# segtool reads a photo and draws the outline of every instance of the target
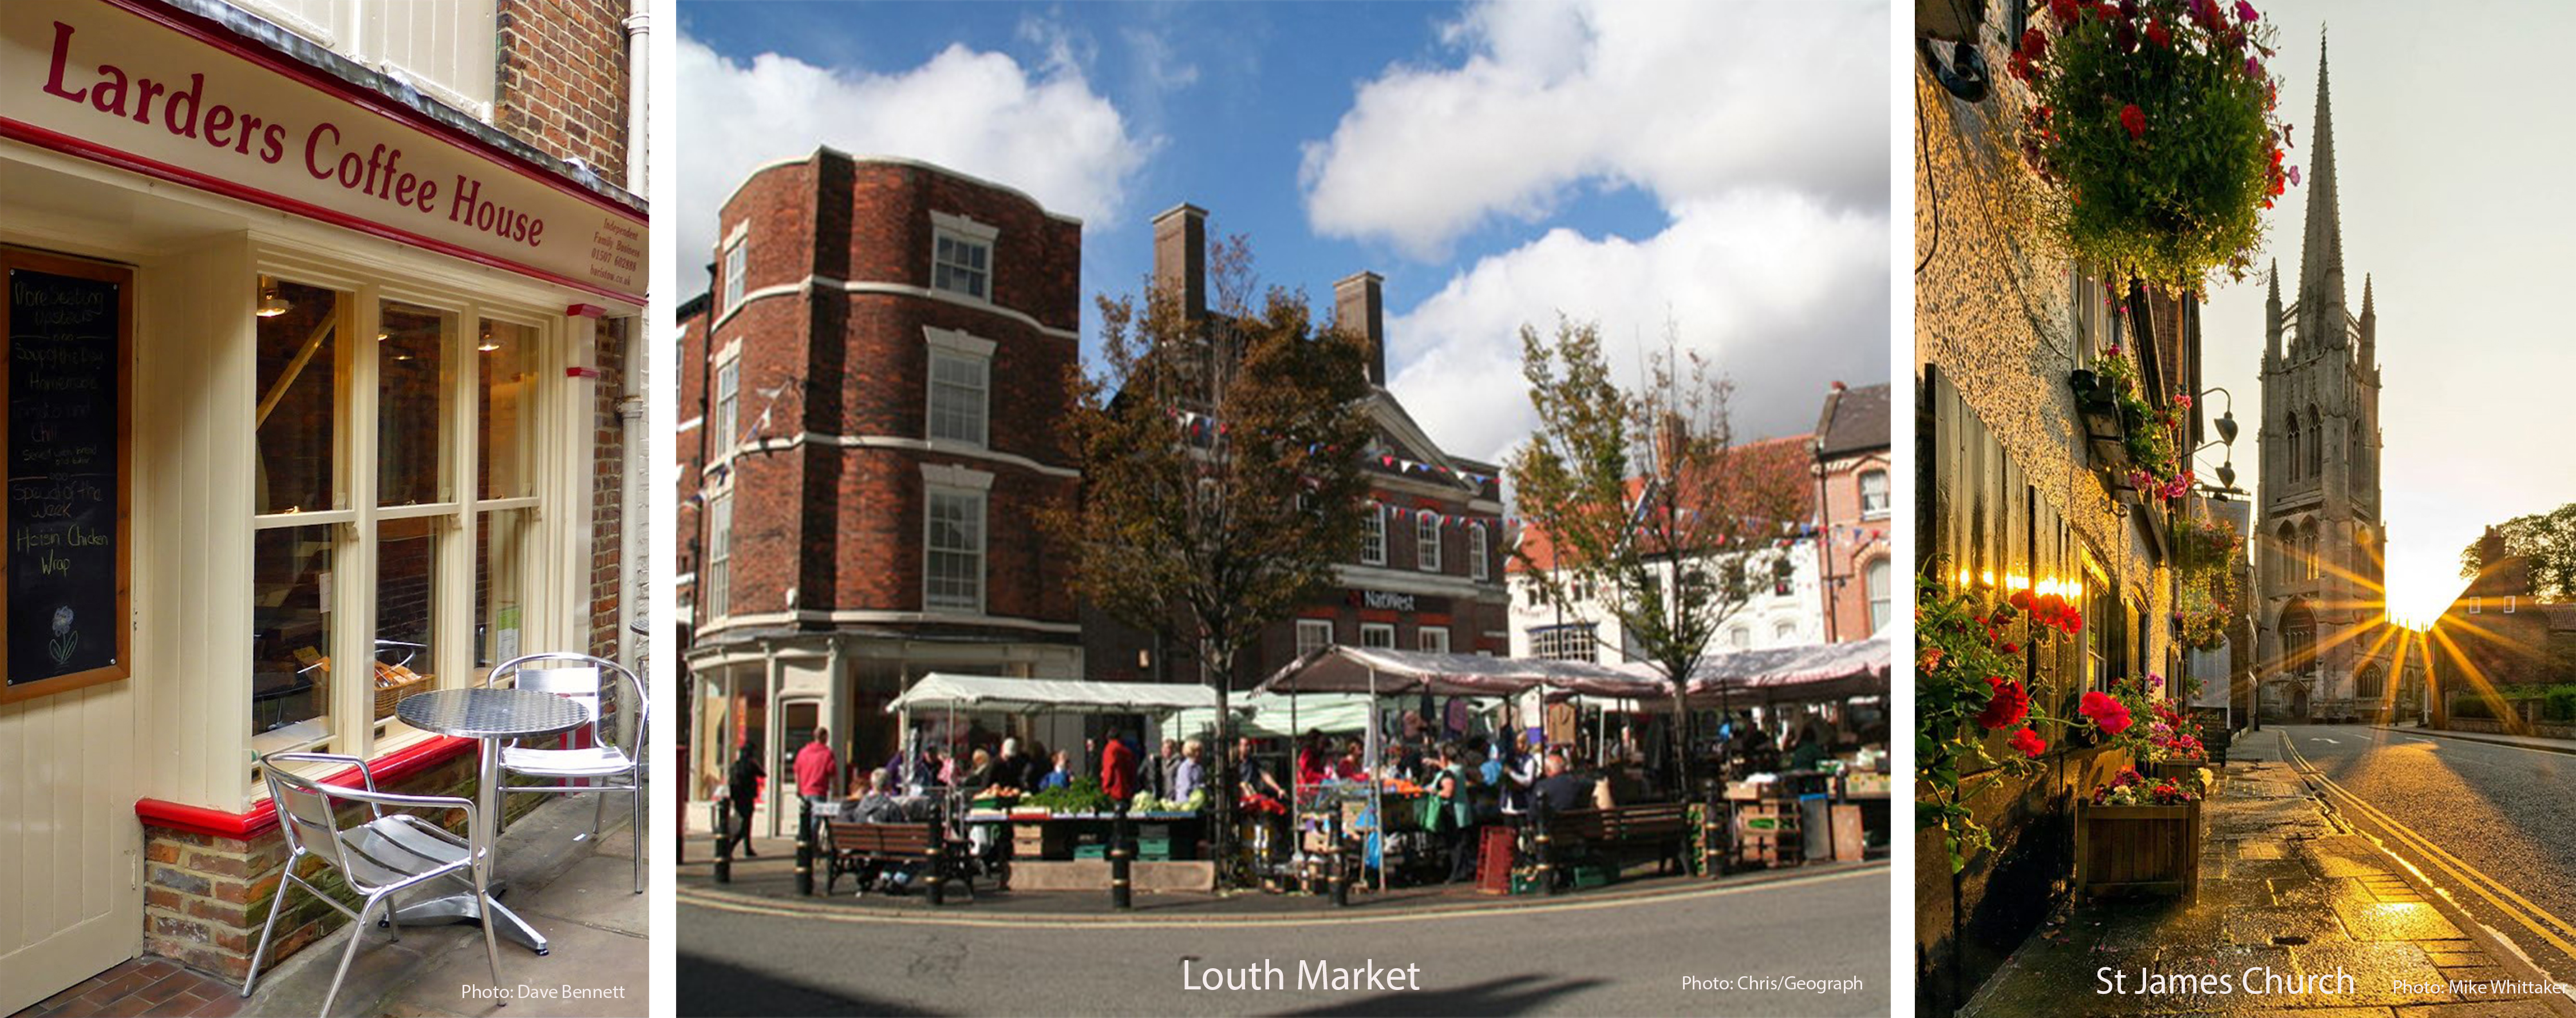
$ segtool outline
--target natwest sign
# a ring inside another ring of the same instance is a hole
[[[198,35],[184,16],[140,4],[0,3],[0,134],[640,305],[646,272],[646,223],[641,214],[550,175],[392,102],[215,31]]]

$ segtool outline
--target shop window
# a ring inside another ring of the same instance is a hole
[[[1437,572],[1442,569],[1441,527],[1439,517],[1434,514],[1426,512],[1416,515],[1416,530],[1417,566],[1422,571]]]
[[[956,293],[979,300],[988,299],[991,246],[991,234],[978,236],[966,221],[957,221],[959,226],[942,225],[935,230],[932,286],[936,289]],[[952,219],[941,215],[942,221]]]
[[[253,487],[256,513],[300,513],[347,508],[340,471],[340,380],[346,373],[340,293],[286,281],[271,281],[262,288],[257,335],[256,473]]]
[[[1450,631],[1445,627],[1427,626],[1417,629],[1418,650],[1422,651],[1445,654],[1450,652]]]
[[[720,314],[732,311],[742,303],[745,292],[745,280],[747,265],[747,237],[737,240],[727,248],[724,256],[723,273],[724,278],[722,303],[719,309]]]
[[[532,398],[535,384],[534,361],[537,331],[532,327],[486,319],[481,324],[476,345],[477,404],[475,425],[478,481],[475,492],[480,499],[507,499],[533,494],[534,435]]]
[[[288,751],[326,741],[332,730],[332,668],[330,660],[336,615],[331,609],[336,546],[334,525],[276,527],[254,531],[252,573],[253,648],[251,722],[254,750],[260,753]]]
[[[1470,557],[1470,572],[1472,580],[1483,581],[1490,579],[1489,552],[1487,532],[1483,523],[1475,523],[1468,528],[1468,553]]]
[[[1333,621],[1314,619],[1301,619],[1296,621],[1296,651],[1300,658],[1334,644]]]
[[[1387,564],[1386,541],[1385,507],[1371,502],[1363,518],[1361,562],[1368,565],[1382,566]]]
[[[1883,470],[1869,470],[1861,473],[1858,478],[1862,514],[1865,519],[1885,518],[1890,510],[1890,497],[1887,472]]]
[[[933,489],[928,490],[925,580],[925,603],[932,608],[977,611],[983,610],[985,497],[982,492]]]
[[[421,517],[382,520],[376,527],[376,581],[373,586],[375,608],[374,683],[378,688],[427,678],[435,683],[434,657],[439,586],[439,530],[444,521]]]
[[[1883,632],[1891,616],[1891,569],[1889,560],[1879,559],[1866,566],[1866,579],[1871,629],[1872,634]]]
[[[533,562],[533,508],[483,510],[476,531],[475,579],[477,684],[481,684],[493,666],[529,651],[525,638],[528,571]]]
[[[928,430],[930,439],[960,442],[980,447],[987,444],[988,410],[988,359],[935,348],[930,354]]]
[[[1396,644],[1396,630],[1394,625],[1385,623],[1364,623],[1360,626],[1363,647],[1381,649],[1394,649]]]
[[[717,368],[712,437],[715,443],[715,456],[719,462],[730,459],[742,436],[738,429],[739,389],[741,358],[739,354],[725,359]]]
[[[713,495],[708,502],[708,550],[701,595],[707,607],[706,620],[721,619],[729,614],[730,586],[730,549],[733,528],[732,491],[724,490]]]
[[[452,344],[452,316],[438,310],[396,302],[381,304],[377,351],[376,461],[379,506],[400,506],[451,501],[448,449],[448,411],[454,386],[452,362],[447,355]]]

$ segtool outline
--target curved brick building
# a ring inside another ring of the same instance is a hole
[[[912,679],[933,670],[1002,675],[1079,676],[1083,661],[1067,556],[1051,550],[1035,522],[1042,505],[1075,497],[1078,474],[1062,425],[1077,359],[1081,225],[1012,189],[913,161],[852,157],[827,149],[755,170],[721,209],[712,292],[682,308],[681,600],[695,626],[688,661],[697,690],[690,734],[694,796],[704,797],[735,746],[752,741],[778,776],[813,724],[829,725],[837,751],[882,758],[896,735],[883,705]]]

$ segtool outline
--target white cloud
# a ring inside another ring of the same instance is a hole
[[[1463,455],[1498,459],[1536,425],[1520,372],[1519,328],[1526,322],[1552,338],[1560,312],[1574,321],[1598,321],[1615,375],[1634,386],[1649,353],[1662,350],[1667,319],[1678,327],[1680,346],[1700,353],[1735,383],[1731,418],[1739,438],[1775,437],[1812,431],[1828,382],[1874,383],[1889,377],[1889,225],[1884,213],[1834,208],[1811,197],[1766,190],[1680,204],[1668,229],[1648,239],[1592,238],[1561,228],[1515,250],[1481,261],[1387,327],[1391,353],[1405,363],[1389,383],[1411,414],[1442,446]]]
[[[1442,36],[1467,54],[1457,67],[1396,66],[1364,85],[1329,139],[1305,145],[1301,174],[1311,226],[1324,235],[1391,242],[1413,257],[1437,260],[1456,238],[1495,218],[1539,221],[1581,184],[1642,187],[1667,206],[1748,186],[1798,189],[1861,208],[1886,208],[1889,172],[1887,10],[1882,4],[1673,4],[1587,0],[1567,3],[1487,3],[1473,7]]]
[[[1100,222],[1117,214],[1155,142],[1136,137],[1121,110],[1091,87],[1081,69],[1077,44],[1059,37],[1049,45],[1047,63],[1033,72],[1009,56],[952,45],[915,69],[892,73],[832,70],[770,53],[739,63],[684,35],[678,42],[680,206],[676,211],[682,290],[693,295],[708,283],[702,267],[711,260],[718,209],[751,169],[764,162],[805,155],[821,145],[861,155],[895,155],[928,161],[1025,191],[1051,211]]]

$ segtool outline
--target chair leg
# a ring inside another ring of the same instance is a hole
[[[333,1003],[362,937],[367,915],[372,912],[381,899],[371,899],[362,906],[350,929],[350,940],[318,1014],[323,1018],[328,1018]]]
[[[585,837],[591,839],[597,839],[604,823],[604,812],[606,796],[606,790],[601,790],[593,793],[596,801],[593,826]]]
[[[260,971],[260,964],[264,957],[265,949],[269,944],[279,912],[283,910],[288,890],[295,884],[282,878],[272,899],[272,907],[261,936],[240,994],[244,999],[250,995]],[[290,872],[295,860],[289,859]]]
[[[634,878],[634,893],[644,892],[644,884],[641,877],[641,863],[642,847],[645,842],[645,832],[643,828],[641,779],[639,774],[630,793],[630,832],[632,843]]]

